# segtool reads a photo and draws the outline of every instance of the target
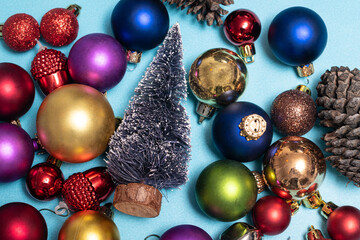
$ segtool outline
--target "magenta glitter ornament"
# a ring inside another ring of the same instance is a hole
[[[119,83],[125,74],[127,63],[125,51],[120,43],[112,37],[108,35],[100,33],[93,33],[85,36],[79,39],[74,45],[69,53],[68,62],[69,73],[75,83],[87,85],[95,88],[101,92],[104,92],[112,88]]]
[[[12,124],[8,123],[0,123],[0,182],[11,182],[21,178],[26,175],[31,166],[33,162],[34,156],[34,149],[32,140],[28,134],[21,128]]]

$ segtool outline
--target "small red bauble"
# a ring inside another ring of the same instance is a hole
[[[97,167],[88,170],[82,173],[77,173],[70,176],[65,182],[63,186],[62,193],[63,198],[65,202],[68,206],[70,210],[74,211],[93,210],[97,210],[101,202],[105,200],[113,191],[115,187],[110,175],[107,171],[105,167]]]
[[[253,222],[257,229],[259,229],[263,234],[268,235],[276,235],[281,233],[287,228],[290,223],[291,219],[291,210],[289,205],[282,199],[278,197],[272,196],[267,196],[258,200],[253,209],[252,210],[252,214]]]
[[[31,73],[33,77],[38,83],[43,93],[47,95],[55,89],[64,85],[70,83],[70,78],[68,72],[67,57],[61,52],[53,49],[49,49],[45,48],[37,53],[32,62],[31,67]]]
[[[69,44],[76,39],[79,30],[79,26],[78,21],[74,12],[68,9],[62,8],[56,8],[47,12],[42,18],[40,25],[40,29],[42,36],[46,42],[54,46],[63,46]]]
[[[255,55],[255,49],[253,44],[259,36],[261,32],[261,24],[259,19],[256,14],[249,10],[245,9],[240,9],[232,12],[227,16],[224,25],[224,32],[227,39],[234,45],[240,47],[240,53],[245,62],[247,63],[254,62],[253,55]],[[248,56],[252,58],[252,61],[247,60]]]
[[[31,168],[27,176],[26,181],[26,186],[29,193],[35,198],[39,200],[51,200],[55,198],[61,194],[62,186],[64,181],[64,177],[61,170],[56,166],[50,163],[45,162],[38,164]]]
[[[47,226],[45,220],[38,210],[31,206],[25,203],[17,202],[12,202],[14,203],[9,203],[0,207],[0,239],[13,240],[47,240]]]
[[[16,51],[20,51],[21,52],[26,51],[32,49],[36,45],[37,41],[40,37],[40,31],[38,22],[31,16],[27,14],[22,13],[16,14],[12,16],[7,19],[3,26],[2,33],[4,41],[8,47]]]
[[[33,81],[28,73],[24,69],[17,65],[10,63],[0,63],[0,121],[8,121],[12,120],[17,119],[23,115],[29,110],[33,103],[35,95],[35,89]]]
[[[360,240],[360,210],[354,207],[350,206],[343,206],[335,209],[335,210],[329,217],[327,221],[327,230],[332,240]]]

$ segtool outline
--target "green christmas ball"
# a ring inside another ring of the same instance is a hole
[[[244,165],[240,162],[232,160],[219,160],[206,167],[201,173],[196,184],[196,200],[200,208],[205,214],[218,220],[228,222],[238,220],[247,214],[252,208],[255,205],[257,196],[257,186],[256,181],[251,171]]]

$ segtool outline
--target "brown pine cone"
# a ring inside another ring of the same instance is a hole
[[[65,182],[63,186],[62,192],[62,196],[65,202],[68,206],[70,210],[74,211],[91,210],[98,210],[100,203],[96,195],[96,192],[89,179],[82,173],[75,173],[68,178]]]
[[[162,0],[163,2],[167,2],[171,5],[175,3],[177,7],[181,7],[182,10],[188,7],[187,14],[192,13],[197,14],[196,19],[200,21],[206,20],[208,26],[211,26],[215,19],[217,27],[223,24],[221,17],[223,15],[225,15],[229,12],[220,7],[220,5],[227,5],[234,4],[234,0]]]

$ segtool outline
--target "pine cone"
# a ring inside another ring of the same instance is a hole
[[[67,70],[67,59],[65,55],[61,52],[53,49],[44,49],[36,54],[36,55],[32,62],[31,67],[31,73],[34,79],[38,81],[43,77],[54,73],[58,71]]]
[[[326,158],[338,171],[352,181],[358,186],[360,186],[360,110],[360,71],[356,68],[352,71],[347,67],[332,67],[330,71],[326,71],[321,77],[321,80],[317,86],[318,96],[316,101],[317,105],[324,108],[318,114],[322,126],[334,128],[334,131],[324,135],[323,139],[328,147],[324,150],[332,154],[332,155]]]
[[[192,13],[194,13],[198,15],[196,17],[198,21],[201,21],[206,20],[208,26],[211,26],[213,24],[214,20],[216,21],[216,25],[219,26],[223,24],[223,22],[221,18],[222,15],[225,15],[229,12],[220,7],[220,4],[225,5],[227,5],[234,4],[234,0],[162,0],[163,2],[167,2],[171,5],[175,3],[177,7],[181,7],[182,10],[188,7],[187,14]]]
[[[82,173],[75,173],[68,178],[63,185],[62,194],[64,200],[68,206],[70,210],[74,211],[91,210],[98,210],[100,203],[97,198],[95,190],[90,180]]]

